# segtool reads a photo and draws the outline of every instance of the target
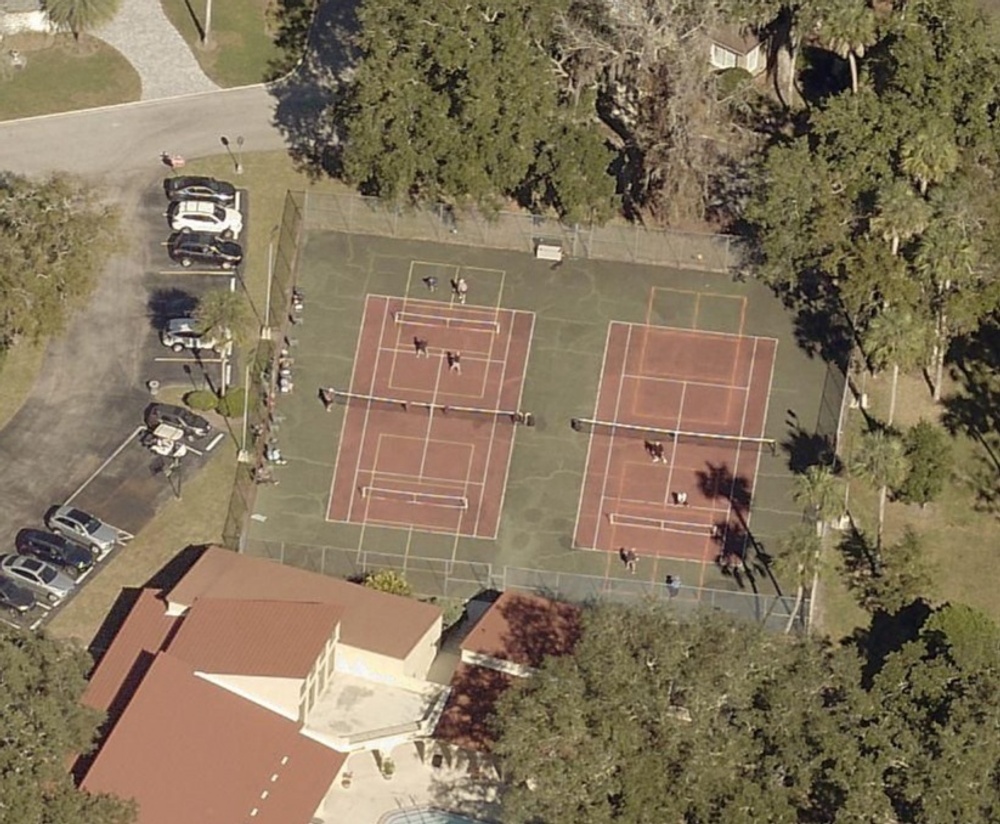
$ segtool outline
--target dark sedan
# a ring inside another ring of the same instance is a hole
[[[236,189],[232,184],[209,177],[193,176],[168,177],[164,181],[164,190],[167,198],[173,201],[196,200],[208,200],[224,205],[233,205],[236,195]]]
[[[61,535],[34,529],[24,529],[18,535],[15,543],[18,554],[32,556],[63,569],[74,578],[94,566],[94,556],[91,550]]]
[[[189,267],[195,264],[225,269],[230,269],[239,265],[243,258],[243,249],[237,242],[222,239],[217,233],[203,232],[177,232],[170,236],[167,243],[168,253],[171,259],[184,267]]]
[[[145,423],[151,431],[163,423],[181,429],[187,436],[195,438],[205,437],[211,433],[213,426],[204,418],[183,407],[169,404],[155,403],[146,408]]]
[[[15,616],[25,613],[36,605],[37,599],[32,591],[8,578],[0,576],[0,609],[4,609]]]

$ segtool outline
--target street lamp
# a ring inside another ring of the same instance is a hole
[[[233,161],[236,174],[242,174],[243,169],[242,164],[240,159],[244,140],[242,136],[238,136],[236,140],[239,157],[235,156],[232,150],[230,141],[228,137],[224,135],[220,137],[220,142],[226,149],[232,161]]]

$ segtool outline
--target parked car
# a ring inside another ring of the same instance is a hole
[[[0,609],[5,609],[15,617],[27,612],[35,606],[37,602],[34,592],[26,587],[20,585],[11,579],[0,576]]]
[[[159,403],[152,403],[145,411],[145,423],[150,430],[154,430],[161,424],[167,424],[181,430],[189,437],[200,438],[209,435],[213,429],[208,420],[181,406]]]
[[[167,197],[170,201],[187,200],[201,200],[212,201],[225,205],[230,205],[235,202],[236,190],[232,184],[209,177],[197,176],[168,177],[164,181],[164,190]]]
[[[52,531],[70,538],[91,547],[100,554],[109,550],[118,542],[119,534],[116,529],[90,514],[74,507],[64,505],[52,509],[45,520]]]
[[[161,343],[176,352],[181,352],[187,349],[196,351],[205,350],[222,351],[230,335],[217,336],[213,334],[202,334],[196,319],[188,317],[170,319],[161,334]]]
[[[243,261],[243,248],[236,242],[222,239],[216,234],[209,232],[176,232],[168,238],[167,247],[170,258],[184,267],[189,267],[195,264],[220,268],[228,270],[237,266]]]
[[[72,592],[76,585],[76,581],[50,564],[33,557],[14,554],[9,554],[0,558],[0,575],[6,576],[18,583],[44,596],[51,602],[60,601]]]
[[[74,578],[93,567],[95,559],[92,550],[62,535],[35,529],[24,529],[16,536],[15,545],[18,553],[38,558],[64,570]]]
[[[226,238],[236,237],[241,233],[243,226],[243,218],[241,212],[236,209],[209,201],[185,200],[171,203],[166,214],[170,225],[174,231],[185,232],[207,232],[219,234]]]

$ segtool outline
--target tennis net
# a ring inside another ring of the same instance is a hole
[[[362,498],[395,501],[410,504],[426,505],[465,510],[469,507],[468,499],[463,496],[440,494],[371,486],[364,486],[360,489]]]
[[[432,413],[436,412],[448,416],[467,417],[471,419],[490,419],[533,427],[534,417],[531,412],[480,408],[423,401],[419,401],[364,394],[330,388],[325,391],[332,394],[334,401],[342,406],[354,403],[374,408],[380,408],[407,412],[411,410],[417,410]]]
[[[491,333],[497,335],[500,331],[500,325],[498,321],[454,316],[447,316],[401,310],[393,313],[394,320],[397,324],[442,327]]]
[[[762,446],[775,455],[777,446],[774,439],[742,435],[706,433],[673,429],[649,427],[640,425],[583,418],[571,418],[571,427],[577,432],[640,438],[650,442],[669,441],[686,442],[707,445],[723,444],[757,448]]]
[[[698,535],[716,538],[720,536],[720,528],[715,525],[710,525],[652,517],[631,515],[617,512],[612,512],[607,515],[611,525],[648,529],[683,534]]]

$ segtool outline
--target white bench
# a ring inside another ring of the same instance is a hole
[[[536,247],[535,253],[536,259],[560,262],[563,258],[563,250],[561,246],[556,244],[540,242]]]

